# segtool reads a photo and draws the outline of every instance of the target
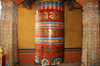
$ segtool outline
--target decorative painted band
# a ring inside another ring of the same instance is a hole
[[[39,37],[39,38],[36,37],[35,39],[50,39],[48,40],[53,39],[65,39],[63,38],[43,38]]]
[[[51,38],[49,39],[54,38],[63,38],[64,36],[64,30],[63,29],[55,28],[37,28],[39,29],[35,29],[35,31],[36,35],[35,33],[36,38]]]
[[[79,51],[83,48],[81,47],[66,47],[64,48],[66,53],[66,50],[71,51]],[[19,52],[23,52],[23,51],[27,52],[28,52],[28,50],[31,52],[36,52],[34,50],[36,49],[34,48],[19,48],[19,50],[18,48]],[[20,50],[24,50],[22,51]]]
[[[35,53],[35,48],[20,48],[18,49],[19,51],[19,64],[22,65],[27,65],[25,64],[29,65],[33,65],[34,66],[33,63],[34,65]],[[64,60],[64,62],[71,62],[69,63],[74,62],[81,62],[81,47],[70,47],[68,48],[69,47],[65,48],[64,57],[65,55]],[[73,58],[74,58],[74,59],[73,60]]]
[[[59,22],[59,23],[64,23],[64,11],[58,10],[56,9],[56,10],[55,9],[43,9],[43,10],[36,10],[36,25],[37,23],[42,23],[42,24],[46,22],[50,23],[51,21],[53,23],[55,22],[55,23],[58,23]],[[44,22],[42,23],[42,22]]]
[[[18,51],[19,49],[19,53],[24,54],[35,54],[35,48],[19,48]],[[81,49],[83,48],[79,47],[71,47],[67,48],[64,48],[65,53],[74,52],[81,52]]]
[[[62,39],[53,39],[55,40],[49,39],[51,40],[47,39],[35,39],[35,42],[42,43],[60,43],[65,41]]]
[[[48,29],[53,28],[65,29],[62,27],[37,27],[34,29],[45,28],[50,28]]]
[[[36,0],[36,4],[40,2],[49,1],[55,1],[61,3],[65,2],[63,1],[65,0]]]
[[[64,8],[64,5],[62,3],[55,1],[42,1],[44,2],[40,2],[36,4],[36,8],[41,7],[39,6],[44,6],[48,5],[52,6],[50,5],[57,6]]]
[[[64,44],[64,42],[59,43],[42,43],[36,42],[34,43],[39,44],[50,45],[55,45],[56,44],[56,45],[60,44]]]
[[[38,22],[40,23],[36,23],[36,25],[39,24],[63,24],[65,23],[57,22]]]
[[[63,24],[59,24],[55,23],[57,24],[53,23],[41,23],[43,24],[39,23],[41,24],[36,24],[36,27],[51,27],[49,26],[54,27],[63,27],[64,29],[64,25]]]

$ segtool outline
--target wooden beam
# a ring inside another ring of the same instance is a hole
[[[70,0],[68,6],[68,10],[71,11],[74,9],[73,2],[73,0]]]
[[[21,3],[23,7],[27,8],[25,7],[28,5],[27,0],[23,0],[25,1]]]
[[[76,8],[81,8],[81,4],[80,6],[75,0],[68,0],[67,3],[69,12],[70,11],[71,11],[75,9]]]
[[[21,8],[25,8],[29,10],[30,8],[31,10],[31,7],[32,3],[28,0],[24,0],[24,2],[23,2],[18,6]]]
[[[81,5],[79,4],[74,0],[73,3],[74,8],[81,8]]]
[[[3,1],[12,1],[10,0],[0,0]]]
[[[22,3],[21,2],[25,1],[23,0],[15,0],[14,3],[18,5]]]

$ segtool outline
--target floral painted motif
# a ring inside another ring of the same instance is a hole
[[[49,65],[49,64],[48,60],[44,59],[43,58],[42,64],[45,65]]]
[[[63,59],[60,57],[58,57],[54,59],[53,62],[54,65],[58,65],[62,63]]]
[[[100,36],[99,32],[100,30],[99,31],[100,25],[99,26],[100,22],[99,20],[100,16],[99,12],[100,12],[98,8],[99,7],[99,3],[98,2],[92,3],[94,2],[86,2],[88,3],[84,5],[83,8],[83,38],[82,53],[82,64],[85,66],[100,66],[100,50],[99,52],[100,48],[99,37],[100,39],[99,35]]]
[[[17,5],[16,5],[11,1],[3,2],[2,0],[2,4],[1,17],[1,23],[0,21],[1,26],[0,24],[1,30],[1,46],[2,46],[4,50],[5,60],[5,65],[8,66],[15,66],[18,62],[18,55],[17,50],[18,52],[17,43],[17,15],[18,17],[17,12]]]
[[[38,56],[36,54],[35,56],[35,62],[40,63],[40,60]]]
[[[40,53],[45,53],[52,54],[59,53],[63,52],[64,48],[63,50],[63,46],[57,47],[49,47],[39,46],[41,47],[37,46],[36,49],[37,52]]]

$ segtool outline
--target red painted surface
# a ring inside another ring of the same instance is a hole
[[[24,1],[25,0],[15,0],[14,3],[18,5],[18,4],[22,4],[20,3]]]
[[[81,5],[83,5],[87,3],[86,1],[80,0],[76,0],[76,2],[77,2]]]
[[[34,64],[35,54],[35,50],[19,50],[20,54],[19,52],[19,64],[21,65],[30,64]],[[74,62],[81,62],[81,49],[65,49],[64,58],[65,56],[64,61],[65,62],[71,62],[69,63]]]
[[[24,5],[23,7],[21,3],[18,7],[21,8],[25,8]]]
[[[65,51],[81,51],[81,49],[65,49]]]
[[[73,6],[68,10],[70,11],[74,10],[74,6]]]
[[[31,10],[31,9],[27,4],[26,9]]]
[[[61,57],[65,54],[61,51],[65,50],[63,48],[63,44],[53,45],[50,46],[46,45],[42,45],[41,43],[41,45],[37,44],[36,43],[36,48],[35,54],[39,57],[39,56],[43,57],[47,56],[45,57],[52,58],[50,57],[54,58],[59,56],[60,57]],[[60,49],[58,51],[56,48],[56,47]],[[40,47],[42,46],[44,47],[44,49]],[[41,48],[39,49],[37,48],[38,47],[39,47]],[[43,54],[41,51],[44,51]],[[48,48],[49,49],[46,48],[47,46]],[[58,52],[59,53],[56,52],[57,50]],[[40,50],[40,52],[37,51],[39,51]],[[51,49],[52,48],[54,49]],[[48,52],[48,53],[47,54],[47,52]]]
[[[86,1],[82,0],[76,0],[76,2],[83,6],[84,5],[87,3]],[[88,2],[98,2],[100,0],[88,0]]]
[[[34,35],[38,38],[40,37],[43,38],[48,38],[49,36],[49,30],[50,28],[38,28],[40,29],[36,29],[35,32],[38,34]],[[64,30],[63,29],[55,28],[57,29],[52,28],[51,29],[54,35],[51,36],[51,38],[60,38],[64,37]],[[47,35],[44,34],[46,33],[44,33],[47,29]],[[56,35],[56,33],[57,33],[57,34]],[[40,34],[41,34],[41,35],[40,36]],[[61,34],[62,34],[62,35],[61,36]]]
[[[81,8],[83,6],[79,5],[75,8]]]
[[[35,52],[35,50],[19,50],[20,54],[22,52]]]
[[[69,53],[65,53],[65,57],[64,61],[67,62],[71,62],[69,63],[74,62],[81,62],[81,52],[67,52]]]
[[[60,8],[59,6],[59,10],[54,10],[52,6],[51,8],[53,9],[49,9],[49,7],[48,5],[46,10],[44,5],[42,10],[37,10],[42,8],[38,8],[36,11],[36,16],[37,14],[36,18],[39,18],[37,19],[36,19],[36,23],[43,22],[58,22],[63,23],[65,21],[61,18],[63,18],[64,12],[60,10]],[[52,12],[56,14],[55,18],[57,16],[58,16],[57,14],[59,13],[59,15],[60,16],[59,19],[53,19],[49,18],[50,14],[51,16],[50,12]],[[46,11],[48,13],[48,19],[44,19],[44,15],[45,15],[44,12]],[[39,17],[40,13],[44,14],[42,16],[41,15],[42,19],[40,19],[39,20],[40,16]],[[56,8],[57,9],[57,5]]]
[[[2,58],[2,66],[5,66],[5,54]]]
[[[19,53],[19,63],[20,65],[29,64],[34,64],[35,54],[31,53],[28,53],[24,54],[26,53],[23,54]]]
[[[56,23],[59,24],[59,22],[62,26],[62,22],[64,25],[64,13],[63,8],[64,7],[60,6],[64,4],[59,5],[61,4],[56,5],[58,4],[53,4],[55,5],[48,3],[50,2],[44,1],[44,2],[48,4],[44,5],[41,5],[36,7],[36,27],[37,26],[35,29],[36,32],[34,32],[38,35],[35,35],[36,39],[35,48],[36,48],[35,55],[35,63],[41,63],[43,65],[53,65],[51,64],[55,65],[63,63],[64,51],[64,27],[55,25]],[[49,23],[53,25],[53,26],[50,25],[48,26],[45,25]],[[40,3],[44,0],[39,0],[39,4]],[[39,25],[39,24],[43,26],[38,26],[37,25]],[[37,32],[40,30],[42,32]],[[60,1],[61,3],[61,0]],[[61,35],[58,35],[59,34]],[[61,40],[58,40],[59,39]]]

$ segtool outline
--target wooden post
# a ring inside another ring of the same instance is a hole
[[[82,51],[82,59],[81,57],[82,61],[82,65],[80,66],[100,66],[100,18],[99,20],[100,16],[99,5],[99,0],[86,0],[88,1],[84,0],[76,0],[81,6],[82,4],[83,12],[83,36],[82,40],[83,38]]]

